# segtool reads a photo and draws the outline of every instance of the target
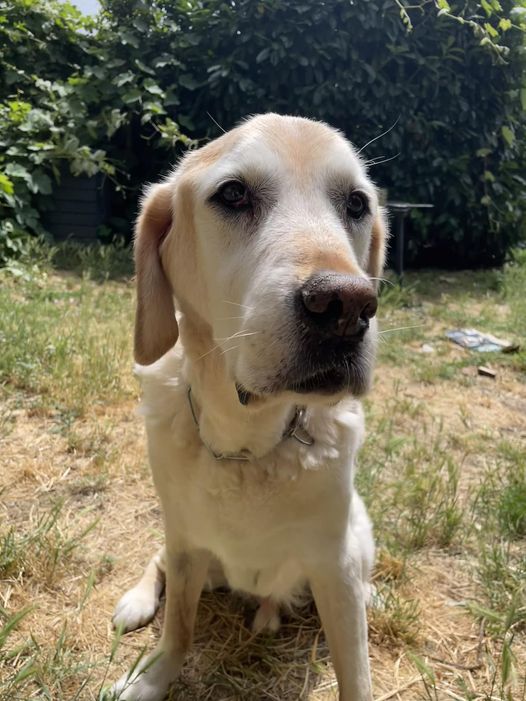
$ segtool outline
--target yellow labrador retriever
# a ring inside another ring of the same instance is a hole
[[[254,623],[255,630],[279,626],[279,606],[308,584],[312,591],[330,647],[342,701],[367,701],[371,696],[365,607],[374,552],[371,527],[363,504],[353,485],[355,458],[365,430],[359,398],[369,387],[376,346],[376,282],[384,263],[385,223],[375,190],[356,151],[341,134],[327,125],[300,118],[270,114],[257,116],[186,157],[166,180],[150,188],[144,199],[136,230],[137,309],[134,348],[143,388],[142,412],[146,421],[150,462],[164,517],[165,548],[151,560],[140,582],[123,596],[116,608],[113,622],[128,631],[149,622],[156,611],[162,589],[166,585],[166,607],[162,637],[154,653],[113,686],[114,697],[129,701],[160,701],[178,675],[191,642],[197,606],[203,586],[227,581],[229,587],[259,596],[260,604]]]

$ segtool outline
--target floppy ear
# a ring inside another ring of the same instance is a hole
[[[367,270],[368,273],[371,278],[377,278],[381,277],[384,268],[388,236],[387,219],[384,208],[380,207],[373,223]],[[373,279],[373,284],[377,290],[379,281]]]
[[[137,290],[137,301],[135,325],[134,351],[135,359],[139,364],[147,365],[153,363],[171,348],[176,343],[178,336],[178,327],[175,315],[172,290],[162,266],[159,247],[172,224],[172,197],[173,185],[168,183],[156,185],[149,191],[143,202],[136,226],[134,248]]]

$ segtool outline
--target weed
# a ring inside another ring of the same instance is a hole
[[[498,517],[501,530],[505,533],[514,538],[526,537],[526,479],[507,485],[500,495],[498,506]]]
[[[526,463],[522,446],[505,441],[497,446],[499,459],[490,461],[487,467],[480,486],[473,503],[474,515],[484,522],[486,528],[499,531],[502,535],[515,539],[526,536]]]
[[[420,612],[418,603],[414,600],[404,598],[393,586],[385,585],[373,596],[373,604],[370,610],[369,623],[373,638],[377,639],[380,644],[387,643],[399,645],[403,644],[411,646],[416,644],[420,627]]]
[[[475,604],[471,606],[472,612],[483,616],[499,631],[505,630],[512,625],[521,628],[526,627],[526,553],[513,549],[508,542],[501,542],[481,543],[477,569],[479,582],[489,604],[489,608]]]
[[[448,445],[443,444],[443,430],[440,425],[434,428],[435,435],[417,436],[400,435],[393,419],[393,406],[387,406],[386,411],[387,416],[380,417],[370,433],[362,454],[361,468],[357,481],[359,490],[364,495],[378,532],[389,547],[398,550],[413,550],[428,546],[449,547],[462,526],[462,511],[457,500],[459,466],[449,453]],[[426,425],[422,423],[422,431]]]
[[[53,583],[57,575],[57,571],[70,560],[71,556],[82,540],[96,525],[96,521],[92,523],[79,534],[75,536],[65,536],[60,528],[59,521],[63,504],[58,502],[49,512],[38,517],[34,523],[30,523],[26,532],[21,532],[13,527],[0,534],[0,578],[4,580],[11,579],[21,581],[33,577],[49,586]]]
[[[0,701],[25,701],[29,698],[37,698],[43,701],[73,701],[83,698],[82,693],[89,682],[94,671],[99,665],[78,655],[74,638],[68,635],[67,626],[63,626],[51,649],[47,640],[44,646],[33,636],[9,650],[4,649],[8,639],[31,610],[25,609],[20,612],[10,616],[4,610],[0,610],[0,619],[3,619],[3,627],[0,636],[0,667],[4,665],[12,670],[12,674],[6,678],[0,678]]]

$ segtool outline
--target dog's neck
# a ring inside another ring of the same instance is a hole
[[[236,454],[247,453],[257,458],[265,455],[275,448],[282,440],[295,414],[296,406],[290,399],[274,399],[270,402],[257,400],[249,406],[241,405],[234,381],[228,377],[220,347],[214,349],[214,343],[209,333],[205,333],[183,318],[181,322],[181,339],[185,348],[184,376],[191,390],[191,400],[201,440],[216,454]]]

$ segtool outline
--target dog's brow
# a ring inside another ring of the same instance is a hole
[[[270,188],[276,176],[260,169],[243,170],[234,169],[235,170],[223,172],[220,177],[215,179],[213,184],[209,186],[210,194],[214,194],[221,186],[230,181],[238,181],[243,183],[255,190],[262,190]]]
[[[373,195],[373,189],[369,180],[367,177],[357,177],[356,172],[348,171],[336,171],[328,174],[327,180],[329,188],[332,191],[347,193],[357,189],[361,190],[369,196]]]

